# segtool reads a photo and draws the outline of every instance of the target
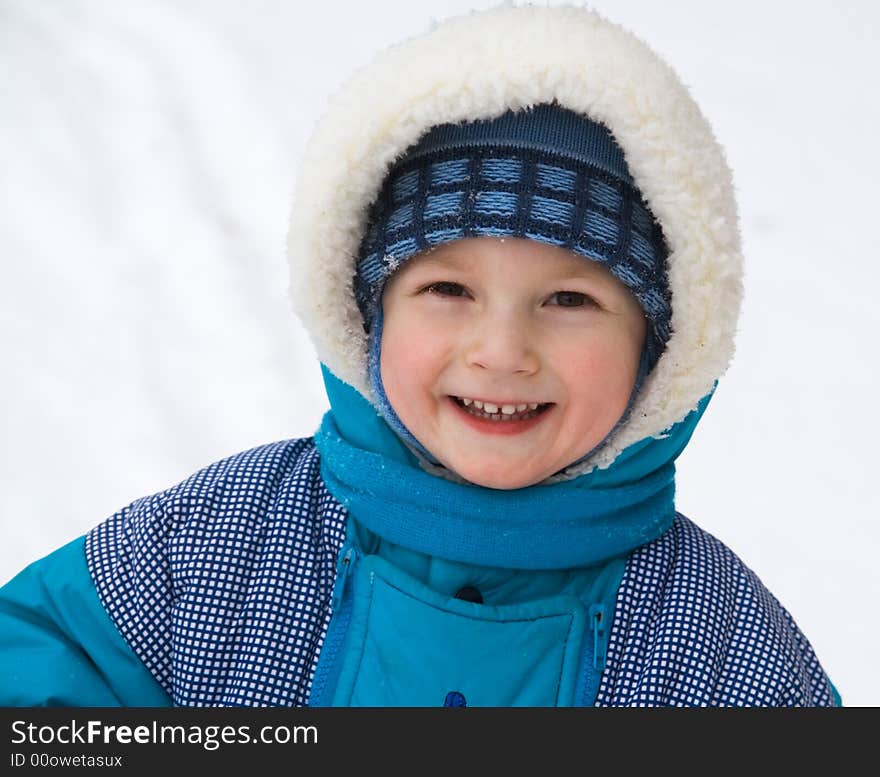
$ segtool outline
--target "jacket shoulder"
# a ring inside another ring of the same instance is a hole
[[[272,490],[285,480],[304,468],[309,469],[316,452],[312,437],[271,442],[229,455],[198,470],[177,484],[154,496],[167,505],[178,503],[194,503],[199,500],[210,499],[221,501],[225,498],[233,499],[241,496],[241,492],[256,494],[263,494]]]
[[[200,469],[169,488],[137,499],[121,509],[89,533],[87,547],[92,547],[101,537],[125,527],[132,532],[145,531],[160,532],[170,537],[204,522],[212,523],[225,518],[237,521],[265,514],[267,505],[276,497],[280,488],[291,481],[312,476],[317,465],[317,454],[311,437],[267,443],[227,456]]]
[[[294,620],[297,611],[309,606],[316,624],[299,617],[304,633],[314,631],[323,617],[324,579],[331,573],[344,536],[346,512],[325,488],[320,472],[320,460],[312,437],[274,442],[248,449],[212,463],[168,489],[132,502],[89,532],[86,538],[87,565],[102,604],[127,642],[177,704],[211,704],[227,702],[225,682],[229,679],[211,663],[227,665],[251,659],[241,655],[247,642],[239,631],[263,617],[266,601],[280,602],[274,608]],[[215,679],[184,688],[174,678],[181,674],[194,676],[206,673]],[[202,646],[200,655],[194,648],[193,638]]]
[[[809,643],[789,613],[749,567],[728,546],[681,514],[677,514],[671,528],[661,537],[632,553],[619,590],[609,649],[609,664],[613,654],[620,664],[610,674],[608,688],[620,704],[648,706],[834,706],[834,691]]]

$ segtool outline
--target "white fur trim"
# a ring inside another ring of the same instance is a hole
[[[367,341],[352,290],[354,262],[368,210],[392,162],[432,126],[453,121],[493,118],[508,110],[554,101],[608,125],[623,150],[632,176],[662,227],[668,243],[673,333],[662,356],[645,385],[628,422],[591,459],[566,473],[567,478],[609,464],[628,446],[647,437],[657,437],[688,414],[709,393],[732,359],[742,291],[742,267],[738,215],[729,167],[708,123],[675,72],[640,39],[590,10],[576,6],[504,5],[487,10],[473,11],[449,19],[380,53],[333,95],[306,148],[297,179],[288,240],[291,300],[321,359],[333,373],[376,404],[367,374]]]

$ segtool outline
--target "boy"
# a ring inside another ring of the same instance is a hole
[[[708,126],[671,70],[634,37],[582,8],[523,6],[466,14],[383,53],[336,95],[311,141],[299,180],[289,239],[293,299],[320,355],[331,408],[314,437],[270,444],[223,459],[159,494],[136,500],[83,537],[24,570],[0,595],[2,702],[15,705],[728,706],[832,706],[840,701],[807,641],[785,610],[732,552],[674,510],[674,467],[730,358],[740,297],[739,240],[729,171]]]

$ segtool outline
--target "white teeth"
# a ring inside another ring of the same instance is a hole
[[[538,408],[539,403],[506,404],[500,406],[494,403],[481,401],[463,397],[458,397],[459,401],[466,407],[473,405],[474,408],[485,412],[490,415],[507,416],[528,411],[533,411]]]

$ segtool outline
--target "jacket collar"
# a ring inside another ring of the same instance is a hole
[[[627,448],[608,469],[597,469],[570,480],[508,491],[449,481],[425,470],[416,456],[400,440],[365,398],[321,365],[331,406],[314,437],[321,459],[321,474],[330,493],[364,526],[389,541],[417,551],[467,563],[522,569],[558,569],[591,565],[625,553],[662,535],[674,519],[674,461],[686,444],[711,396],[706,396],[695,410],[660,438],[649,438]]]

